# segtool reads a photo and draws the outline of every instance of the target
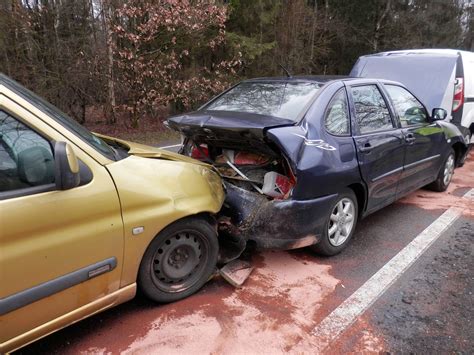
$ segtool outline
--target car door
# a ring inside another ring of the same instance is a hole
[[[112,180],[106,169],[77,147],[70,143],[79,160],[84,173],[80,186],[69,190],[57,190],[55,183],[56,176],[53,143],[66,140],[63,135],[15,102],[0,94],[0,345],[22,337],[22,342],[28,342],[32,333],[42,328],[39,334],[46,334],[55,328],[51,323],[58,319],[63,326],[82,317],[87,313],[86,309],[77,310],[96,301],[119,288],[123,255],[123,230],[119,200]],[[103,308],[106,304],[96,304],[97,309]]]
[[[384,87],[393,106],[396,115],[401,124],[402,130],[406,143],[405,149],[404,168],[401,176],[397,194],[398,198],[431,182],[435,179],[439,171],[442,157],[441,154],[445,142],[443,129],[435,122],[430,122],[429,116],[425,108],[416,97],[403,87],[392,84],[384,84]]]
[[[377,83],[363,85],[350,85],[351,114],[356,127],[353,137],[356,147],[361,175],[367,186],[368,190],[367,213],[372,212],[395,201],[398,181],[401,175],[403,167],[405,142],[402,131],[397,125],[393,118],[386,101]]]

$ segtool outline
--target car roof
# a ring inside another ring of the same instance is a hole
[[[346,78],[350,79],[350,77],[341,75],[300,75],[296,76],[287,77],[289,76],[267,77],[260,77],[248,79],[242,82],[268,82],[272,81],[279,82],[277,81],[286,82],[311,82],[324,83],[335,80],[341,80]]]
[[[305,75],[303,76],[279,77],[262,77],[249,79],[241,81],[244,83],[259,82],[281,82],[285,83],[298,82],[313,82],[317,83],[326,84],[332,82],[347,82],[351,84],[355,84],[374,83],[379,82],[387,84],[395,84],[401,86],[405,86],[398,82],[383,79],[371,78],[362,78],[352,77],[340,75]]]
[[[366,55],[363,57],[378,56],[392,56],[413,55],[419,55],[442,56],[457,56],[460,54],[467,54],[472,52],[454,49],[438,49],[413,49],[401,50],[381,52],[373,54]]]

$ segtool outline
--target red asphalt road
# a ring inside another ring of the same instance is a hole
[[[280,353],[294,350],[314,327],[447,209],[452,206],[459,206],[464,208],[463,218],[474,222],[474,207],[472,202],[460,197],[470,188],[474,188],[474,153],[463,168],[457,169],[452,183],[447,193],[437,193],[425,190],[420,190],[360,222],[353,240],[346,251],[336,257],[328,258],[318,257],[306,249],[287,252],[265,252],[256,254],[253,261],[254,271],[241,289],[235,289],[220,278],[213,279],[197,294],[177,303],[166,305],[156,305],[140,297],[125,304],[75,324],[33,344],[20,351],[24,353],[37,353],[42,352],[67,354],[88,353],[105,353],[224,354]],[[328,352],[370,352],[391,351],[374,324],[363,314],[333,345]],[[303,349],[298,348],[298,352],[313,353],[311,348]]]

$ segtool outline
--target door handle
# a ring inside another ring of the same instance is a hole
[[[361,146],[359,146],[360,153],[361,152],[370,152],[372,149],[373,148],[371,144],[369,143],[371,142],[367,142],[365,143]]]
[[[414,134],[412,133],[408,133],[405,137],[405,141],[410,144],[413,144],[414,143],[416,139]]]

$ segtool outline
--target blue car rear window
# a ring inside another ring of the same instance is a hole
[[[202,109],[212,111],[225,111],[246,112],[288,119],[295,121],[298,119],[299,115],[321,87],[322,83],[312,82],[244,82],[239,84],[213,101]]]

